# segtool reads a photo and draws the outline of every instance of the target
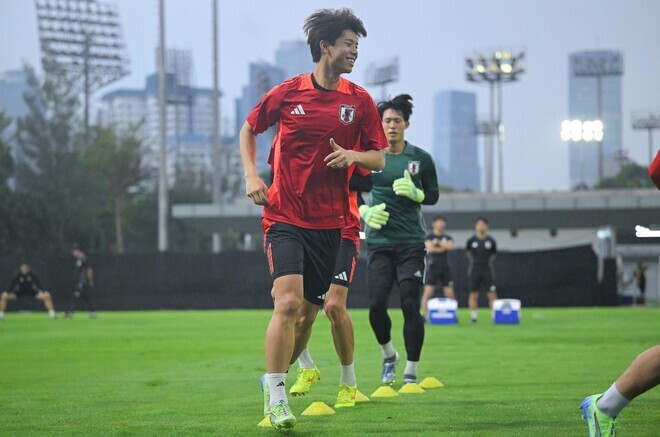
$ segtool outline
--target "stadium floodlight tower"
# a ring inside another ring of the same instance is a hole
[[[36,0],[40,45],[44,61],[49,58],[64,70],[71,80],[80,83],[84,99],[84,118],[85,138],[89,143],[89,130],[90,96],[93,92],[118,80],[128,74],[128,61],[121,31],[118,12],[115,5],[91,0]]]
[[[489,125],[481,124],[476,127],[477,133],[487,136],[489,143],[485,150],[485,168],[486,190],[489,194],[493,192],[494,137],[497,136],[498,154],[498,186],[500,194],[504,190],[503,181],[503,155],[504,127],[502,121],[503,108],[502,91],[503,84],[517,81],[525,69],[525,53],[522,49],[515,52],[509,50],[494,50],[488,56],[478,51],[472,56],[465,57],[466,80],[471,82],[488,84],[490,91],[490,102]],[[496,102],[498,107],[497,117],[495,113]],[[494,94],[497,89],[497,100]]]
[[[603,132],[603,124],[601,120],[585,121],[581,120],[564,120],[561,125],[561,139],[565,142],[575,142],[580,143],[579,155],[580,171],[580,183],[576,189],[581,190],[587,189],[587,185],[585,179],[585,143],[594,142],[602,143],[604,135]]]
[[[368,65],[366,76],[366,84],[372,86],[381,86],[381,100],[383,101],[387,99],[387,84],[395,82],[399,80],[399,57],[395,57],[384,61],[374,62]]]
[[[648,130],[648,154],[649,164],[653,161],[654,157],[653,136],[653,129],[660,129],[660,109],[654,109],[656,110],[640,111],[634,111],[632,114],[632,128],[635,130]]]

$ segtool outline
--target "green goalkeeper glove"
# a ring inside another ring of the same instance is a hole
[[[383,226],[387,224],[390,214],[385,210],[386,206],[385,202],[371,207],[362,204],[359,208],[360,215],[367,225],[373,229],[380,230]]]
[[[407,197],[415,202],[420,203],[425,199],[425,195],[423,191],[417,188],[412,180],[411,176],[408,170],[404,170],[404,177],[399,179],[395,180],[392,187],[396,195],[401,196]]]

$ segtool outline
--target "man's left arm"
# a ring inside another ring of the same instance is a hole
[[[87,279],[88,279],[89,286],[93,288],[94,286],[94,275],[93,268],[90,266],[88,266],[86,270]]]
[[[432,205],[436,204],[439,198],[439,187],[435,165],[432,158],[426,154],[420,166],[422,189],[424,192],[424,199],[421,203],[424,205]]]

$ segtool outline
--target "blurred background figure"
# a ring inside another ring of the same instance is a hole
[[[637,296],[636,303],[641,304],[645,304],[646,279],[646,274],[647,266],[640,262],[639,262],[634,272],[634,276],[638,291],[639,291],[639,295]]]
[[[494,262],[497,251],[496,243],[494,239],[488,235],[489,229],[489,223],[485,218],[481,217],[476,220],[475,225],[475,234],[468,241],[466,245],[466,254],[470,262],[468,272],[469,305],[472,323],[476,323],[478,318],[477,312],[479,295],[480,292],[488,292],[489,306],[492,311],[493,303],[497,297],[496,292]]]
[[[96,318],[96,313],[90,295],[94,287],[94,275],[92,267],[89,264],[86,255],[78,245],[73,245],[72,254],[75,259],[76,273],[76,286],[71,301],[69,309],[65,314],[65,318],[71,318],[76,309],[78,300],[82,299],[86,304],[91,318]]]
[[[51,319],[55,319],[56,315],[51,295],[48,291],[43,290],[36,275],[32,271],[30,266],[26,261],[20,264],[19,269],[16,275],[13,279],[8,290],[3,292],[0,296],[0,320],[4,320],[4,313],[7,307],[8,301],[12,301],[18,298],[26,298],[24,297],[34,298],[43,302]]]
[[[434,297],[437,285],[442,286],[444,297],[453,299],[455,298],[452,275],[448,261],[448,252],[454,248],[454,241],[452,237],[445,233],[446,223],[446,218],[443,216],[436,216],[433,221],[433,231],[427,235],[425,244],[427,253],[427,264],[424,279],[424,293],[422,299],[422,316],[427,317],[427,304],[430,299]]]

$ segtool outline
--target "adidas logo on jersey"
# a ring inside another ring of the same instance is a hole
[[[345,271],[335,276],[335,279],[346,281],[348,281],[347,275]]]
[[[293,114],[298,115],[304,115],[306,114],[301,104],[299,104],[289,113]]]

